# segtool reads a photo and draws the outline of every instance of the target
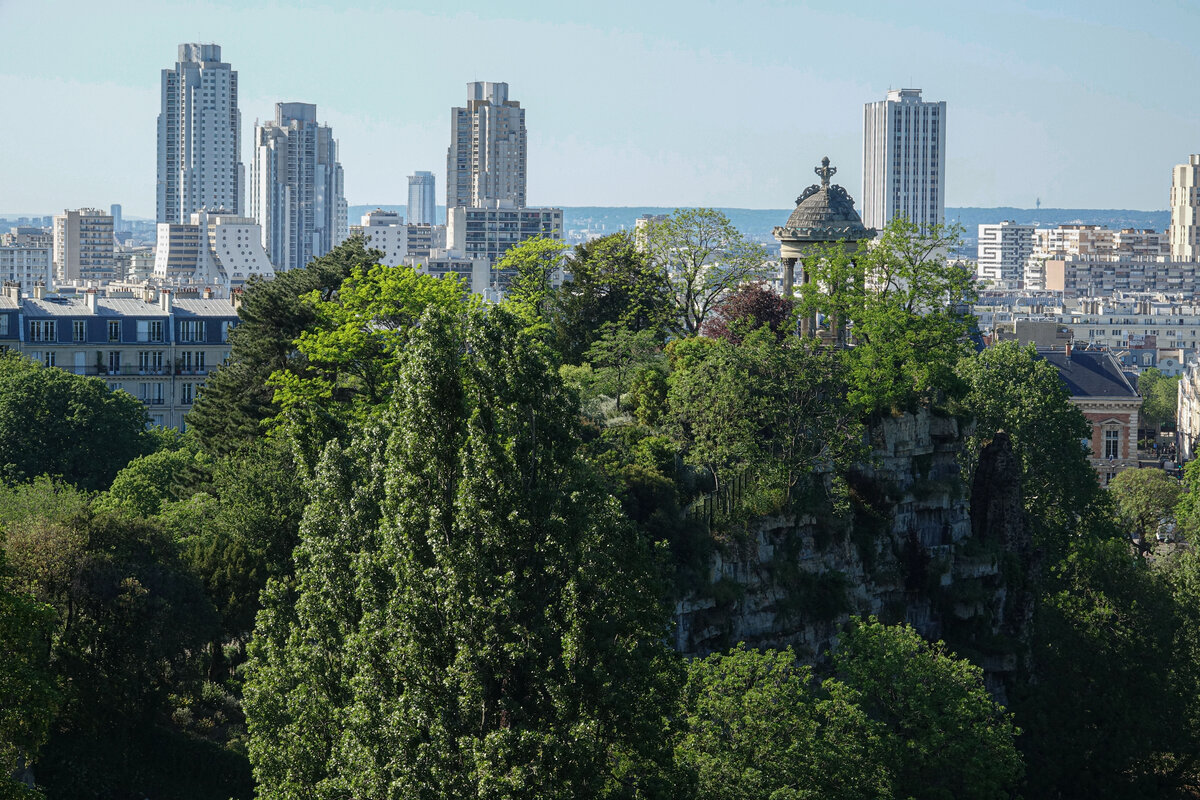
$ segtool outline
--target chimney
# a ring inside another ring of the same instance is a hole
[[[1072,342],[1068,341],[1065,346],[1065,355],[1067,360],[1070,361],[1071,357],[1071,343]]]
[[[155,303],[157,299],[155,290],[151,285],[147,284],[143,288],[143,300],[147,303]]]
[[[203,299],[207,300],[212,298],[213,294],[212,289],[213,288],[205,286],[203,290],[202,295]]]
[[[45,293],[45,285],[39,282],[34,287],[34,298],[39,300],[44,299]]]
[[[160,306],[163,311],[169,313],[172,311],[172,290],[163,287],[159,295]]]
[[[95,314],[97,310],[97,293],[95,289],[88,289],[85,294],[85,301],[87,309],[90,313]]]

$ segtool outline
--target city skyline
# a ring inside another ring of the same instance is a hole
[[[1142,5],[1134,19],[1117,3],[1023,4],[984,10],[928,1],[898,9],[877,1],[834,12],[829,4],[749,4],[732,20],[718,3],[613,6],[582,11],[540,4],[500,10],[463,4],[437,14],[373,4],[335,12],[318,4],[274,5],[218,2],[177,9],[136,2],[95,7],[80,3],[21,4],[0,0],[0,26],[34,31],[68,15],[76,24],[55,28],[55,37],[15,37],[0,58],[0,89],[15,107],[38,110],[0,119],[0,213],[51,213],[69,207],[122,203],[127,217],[154,217],[154,133],[159,73],[183,41],[221,44],[223,59],[238,69],[244,164],[254,119],[268,119],[276,101],[305,100],[322,108],[322,121],[339,131],[349,204],[403,203],[407,176],[417,170],[439,171],[445,155],[446,115],[471,80],[505,81],[516,88],[530,118],[529,205],[701,205],[786,209],[815,159],[829,155],[849,187],[861,184],[861,107],[893,88],[916,86],[953,108],[954,130],[947,145],[946,205],[1088,207],[1160,209],[1168,207],[1171,169],[1196,150],[1197,112],[1167,91],[1165,76],[1193,73],[1200,55],[1176,44],[1200,30],[1200,10],[1163,2]],[[394,80],[386,75],[419,76],[426,50],[394,47],[393,33],[400,29],[406,42],[455,43],[455,69],[427,67],[424,80]],[[79,118],[87,119],[92,148],[71,147]]]

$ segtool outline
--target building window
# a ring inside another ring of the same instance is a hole
[[[181,385],[181,403],[185,405],[193,404],[194,398],[195,385],[190,383],[185,383]]]
[[[163,383],[159,382],[153,383],[142,383],[140,389],[140,398],[144,403],[152,405],[159,405],[163,404]]]
[[[163,324],[161,320],[137,320],[137,331],[138,341],[143,342],[163,342]]]
[[[51,342],[57,340],[56,329],[56,321],[50,320],[30,320],[30,341]]]
[[[120,341],[121,335],[121,324],[119,320],[111,320],[107,322],[108,341],[113,342]]]
[[[190,320],[180,322],[180,341],[189,342],[206,341],[206,322]]]
[[[1114,459],[1119,458],[1120,442],[1120,430],[1106,430],[1104,433],[1104,457],[1107,459]]]
[[[139,351],[139,371],[143,373],[161,373],[163,366],[163,351]]]
[[[86,341],[86,322],[83,320],[74,320],[72,325],[73,331],[73,341],[78,342]]]
[[[120,351],[109,351],[108,356],[108,370],[110,374],[119,374],[121,367],[121,355]]]

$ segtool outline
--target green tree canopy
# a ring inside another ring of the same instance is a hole
[[[292,421],[296,426],[292,432],[306,445],[311,457],[329,437],[344,434],[351,423],[358,422],[385,406],[397,377],[399,355],[418,321],[428,306],[455,308],[472,299],[465,285],[453,276],[444,279],[418,272],[409,266],[354,267],[335,293],[325,299],[319,291],[302,298],[311,310],[314,319],[297,337],[294,345],[300,361],[273,373],[267,383],[276,388],[275,400],[281,410],[280,420]]]
[[[55,368],[47,368],[12,352],[0,356],[0,480],[11,482],[29,480],[40,475],[50,475],[87,490],[106,489],[121,468],[154,446],[146,429],[149,421],[144,405],[125,392],[112,392],[101,379],[74,375]]]
[[[429,308],[405,350],[390,412],[346,449],[331,441],[319,463],[302,529],[295,581],[270,583],[252,647],[246,697],[252,756],[262,797],[402,796],[407,797],[489,796],[523,798],[653,795],[666,761],[662,732],[673,662],[663,643],[667,621],[651,571],[654,559],[576,455],[578,412],[539,336],[504,306],[465,311]]]
[[[953,657],[941,642],[928,643],[910,626],[886,626],[873,619],[855,623],[842,633],[834,657],[835,677],[857,693],[862,710],[885,727],[885,758],[897,797],[918,797],[942,800],[977,798],[981,800],[1011,796],[1024,770],[1015,743],[1018,732],[1009,714],[991,697],[983,683],[983,670],[967,661]]]
[[[50,641],[54,616],[53,608],[14,586],[13,575],[8,566],[4,550],[0,546],[0,798],[23,797],[22,787],[10,781],[11,776],[31,763],[48,734],[59,700],[58,686],[50,665]]]
[[[799,306],[802,315],[822,315],[842,325],[849,323],[854,345],[847,354],[851,374],[849,398],[867,412],[913,407],[917,402],[957,388],[953,367],[970,349],[967,337],[972,325],[969,304],[974,296],[972,275],[957,264],[946,263],[945,255],[958,241],[960,230],[937,225],[922,228],[900,217],[888,224],[877,241],[862,240],[854,252],[839,242],[804,261],[811,278],[801,287]]]
[[[276,397],[276,389],[267,383],[272,374],[287,370],[303,370],[306,357],[296,349],[296,340],[316,322],[317,307],[308,300],[315,293],[320,300],[329,301],[353,269],[377,264],[383,253],[366,247],[364,237],[352,236],[324,256],[313,260],[303,268],[284,271],[267,281],[252,279],[248,284],[238,311],[239,323],[230,334],[230,354],[223,365],[209,376],[187,419],[188,427],[196,433],[203,448],[212,453],[228,453],[252,441],[264,433],[264,424],[276,417],[280,410]]]
[[[690,662],[676,747],[676,759],[696,775],[697,797],[707,800],[786,800],[793,799],[853,800],[894,797],[885,756],[883,726],[871,719],[859,704],[858,694],[834,679],[818,687],[809,667],[798,665],[792,649],[753,651],[741,644],[727,654],[715,654]]]
[[[1142,371],[1138,378],[1138,392],[1143,398],[1140,414],[1141,427],[1158,430],[1165,425],[1174,425],[1176,422],[1179,376],[1169,377],[1156,368],[1151,367]]]
[[[1115,476],[1109,483],[1107,489],[1114,499],[1118,518],[1127,532],[1141,539],[1153,539],[1161,524],[1173,522],[1173,513],[1181,495],[1181,488],[1178,481],[1170,477],[1159,468],[1144,469],[1127,469]]]
[[[645,230],[645,250],[651,264],[667,274],[677,326],[688,335],[698,334],[720,300],[743,283],[765,277],[767,256],[765,248],[741,234],[721,212],[711,209],[678,209],[666,219],[650,223]]]
[[[553,300],[554,340],[566,364],[580,364],[587,350],[609,323],[626,328],[635,333],[649,329],[659,340],[670,325],[672,313],[669,281],[662,268],[651,263],[644,252],[638,249],[631,234],[622,232],[577,245],[566,265],[571,277],[557,292]]]
[[[1006,341],[960,361],[957,369],[967,388],[961,406],[975,418],[976,426],[967,444],[968,460],[973,460],[997,431],[1006,431],[1022,468],[1021,485],[1024,503],[1031,522],[1036,543],[1057,557],[1062,555],[1068,531],[1073,530],[1079,517],[1094,513],[1107,514],[1103,496],[1083,443],[1091,439],[1091,424],[1069,400],[1069,393],[1054,367],[1037,356],[1035,347]],[[973,462],[968,464],[968,476],[973,473]]]

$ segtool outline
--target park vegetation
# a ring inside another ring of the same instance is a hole
[[[680,211],[636,238],[620,233],[573,248],[538,239],[512,249],[502,265],[516,274],[506,302],[485,306],[458,281],[385,264],[356,237],[309,265],[247,288],[228,361],[210,378],[182,435],[148,430],[141,404],[99,382],[7,356],[0,360],[0,756],[0,797],[99,798],[815,798],[1188,797],[1200,786],[1200,562],[1189,548],[1164,555],[1145,546],[1165,524],[1194,542],[1200,534],[1200,471],[1190,464],[1182,486],[1137,472],[1102,490],[1079,443],[1089,429],[1054,372],[1033,350],[1008,343],[977,353],[971,343],[969,279],[937,256],[955,232],[892,225],[871,249],[830,248],[812,261],[814,280],[786,299],[764,284],[763,252],[714,211]],[[1006,568],[1012,584],[1035,598],[1007,654],[1021,665],[1007,687],[986,686],[982,665],[896,621],[850,619],[832,651],[805,661],[790,649],[757,650],[731,641],[726,651],[686,659],[671,648],[674,601],[712,590],[707,564],[764,514],[813,513],[833,521],[853,512],[852,470],[870,459],[870,430],[880,419],[921,409],[969,422],[961,460],[970,482],[983,448],[1004,432],[1019,468],[1022,513],[1038,557]],[[687,513],[697,501],[736,485],[740,504],[715,525]],[[846,326],[850,348],[796,334],[800,317],[817,316]]]

